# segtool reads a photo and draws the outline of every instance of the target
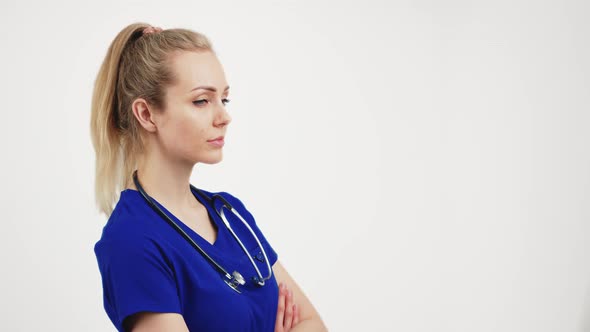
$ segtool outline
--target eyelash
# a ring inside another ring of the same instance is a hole
[[[202,102],[204,101],[208,102],[208,100],[206,99],[201,99],[199,100],[193,101],[193,104],[198,105],[202,104],[198,102]],[[222,101],[224,102],[224,106],[225,105],[230,102],[230,100],[226,98],[222,99]]]

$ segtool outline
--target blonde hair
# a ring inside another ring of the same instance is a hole
[[[109,217],[120,191],[131,183],[132,172],[137,168],[138,156],[144,152],[144,145],[141,134],[141,127],[134,117],[131,106],[135,98],[144,98],[156,111],[163,111],[165,107],[165,88],[176,83],[171,64],[171,55],[178,51],[208,51],[215,52],[209,39],[203,34],[186,29],[167,29],[155,33],[143,34],[143,30],[152,26],[142,22],[130,24],[120,31],[111,43],[95,80],[92,99],[90,128],[92,141],[96,156],[95,167],[95,198],[99,211]]]

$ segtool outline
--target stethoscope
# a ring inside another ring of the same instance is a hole
[[[219,194],[215,194],[210,198],[200,190],[189,184],[192,190],[197,192],[208,200],[217,214],[223,221],[225,225],[230,231],[248,257],[251,263],[257,272],[257,276],[252,277],[253,282],[259,286],[264,286],[266,281],[272,277],[272,270],[266,253],[257,236],[248,224],[226,199]],[[136,169],[133,174],[134,183],[136,187],[152,208],[157,212],[174,228],[196,249],[218,270],[223,277],[224,282],[237,292],[241,293],[238,287],[245,284],[245,279],[237,270],[230,274],[218,263],[212,258],[181,228],[163,211],[156,205],[143,189],[139,182]],[[269,272],[267,277],[263,277],[249,252],[232,229],[223,210],[224,206],[235,214],[249,230],[254,237],[263,254]],[[223,203],[219,212],[215,207],[214,200],[217,198],[221,199]]]

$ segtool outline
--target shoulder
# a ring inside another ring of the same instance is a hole
[[[149,236],[149,234],[140,230],[133,231],[126,227],[114,226],[104,230],[99,240],[95,243],[94,248],[95,253],[98,259],[109,259],[109,257],[118,256],[118,257],[127,256],[134,256],[147,251],[157,251],[158,245],[153,236]],[[126,220],[124,222],[133,223],[133,220]]]
[[[167,245],[158,237],[148,233],[140,232],[113,232],[105,235],[94,245],[94,252],[100,270],[104,277],[110,278],[114,280],[124,279],[126,274],[134,276],[142,275],[142,278],[154,279],[161,275],[171,280],[175,262],[173,253]]]
[[[150,221],[150,215],[144,211],[143,207],[128,196],[122,197],[119,200],[104,226],[100,237],[94,246],[95,253],[99,256],[137,251],[156,246],[154,239],[156,232]],[[128,193],[125,195],[130,195],[133,193]]]

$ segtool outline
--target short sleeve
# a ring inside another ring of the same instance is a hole
[[[119,331],[123,331],[122,325],[125,318],[135,313],[143,311],[158,312],[168,312],[181,313],[181,307],[173,270],[165,258],[159,245],[152,239],[145,235],[135,234],[129,237],[105,240],[96,244],[95,251],[102,278],[104,305],[110,319]]]
[[[258,226],[253,215],[248,210],[242,201],[228,192],[220,192],[221,195],[227,199],[230,204],[241,214],[252,229],[259,238],[263,246],[265,251],[268,256],[269,262],[271,266],[278,260],[278,254],[271,245]]]

